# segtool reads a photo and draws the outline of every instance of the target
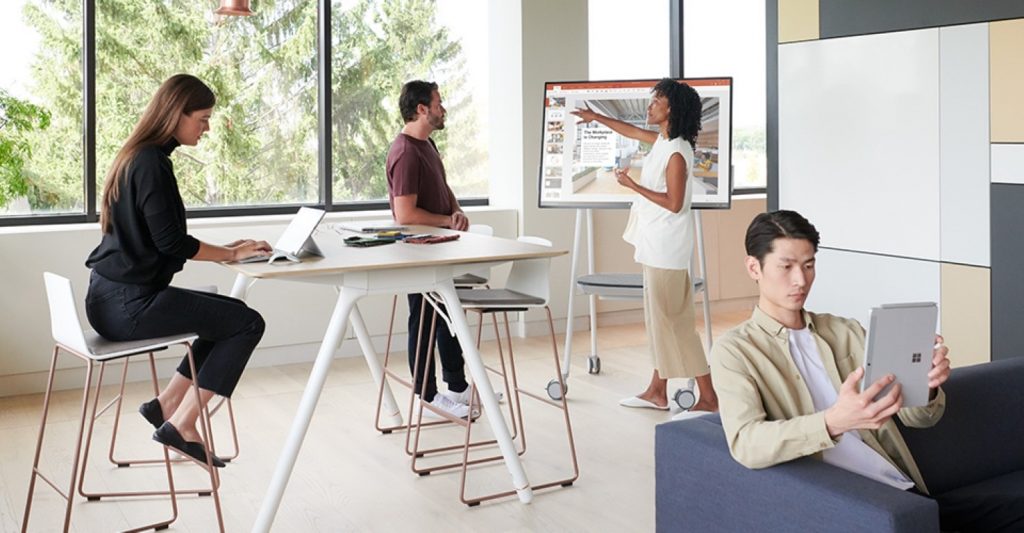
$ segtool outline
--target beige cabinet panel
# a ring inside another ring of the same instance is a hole
[[[778,38],[781,43],[819,39],[819,0],[778,0]]]
[[[990,109],[991,123],[991,143],[1009,142],[1024,142],[1024,101],[1021,97],[1024,92],[1024,56],[1021,52],[1024,48],[1024,18],[1015,20],[992,22],[989,29],[990,43],[990,73],[991,95]]]
[[[950,359],[954,367],[991,361],[991,270],[987,268],[944,263],[941,268],[941,332],[950,351]]]

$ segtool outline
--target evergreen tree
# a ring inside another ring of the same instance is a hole
[[[111,161],[159,84],[175,72],[193,73],[212,87],[218,99],[208,135],[197,147],[180,147],[172,156],[183,197],[190,206],[310,202],[317,200],[317,2],[313,0],[263,0],[253,3],[254,17],[221,17],[211,14],[208,3],[191,0],[105,0],[96,2],[96,49],[97,183],[100,190]],[[461,47],[436,21],[433,0],[359,0],[332,5],[332,117],[335,201],[386,198],[384,166],[388,145],[402,125],[396,104],[402,83],[413,78],[437,79],[449,108],[449,129],[436,136],[454,184],[483,189],[486,154],[476,147],[477,118],[472,114]],[[77,0],[31,0],[24,9],[24,19],[40,36],[40,50],[34,59],[34,96],[39,113],[53,116],[50,124],[18,130],[19,140],[35,149],[20,152],[24,162],[19,167],[0,158],[0,207],[13,195],[27,194],[34,209],[82,209],[81,1]],[[13,172],[21,176],[20,181],[4,177]]]

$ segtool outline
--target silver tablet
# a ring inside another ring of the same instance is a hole
[[[861,385],[862,391],[884,375],[893,374],[902,387],[903,407],[925,406],[928,402],[929,391],[927,375],[931,368],[937,321],[937,305],[933,302],[918,303],[887,304],[871,309],[866,342],[864,363],[865,373]],[[881,394],[887,393],[890,387],[886,387]]]

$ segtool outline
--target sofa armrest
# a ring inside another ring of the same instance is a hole
[[[901,427],[901,431],[930,491],[935,495],[1024,469],[1024,449],[1020,444],[1024,439],[1024,426],[1021,422],[1024,409],[1024,396],[1021,392],[1021,384],[1024,380],[1024,358],[1013,358],[954,369],[948,382],[943,386],[947,400],[946,412],[934,427],[919,429]]]
[[[729,453],[722,428],[714,416],[660,424],[656,429],[656,525],[658,531],[677,531],[681,527],[696,531],[861,531],[884,532],[938,531],[938,506],[932,499],[896,489],[810,458],[805,458],[766,469],[750,470],[736,462]]]

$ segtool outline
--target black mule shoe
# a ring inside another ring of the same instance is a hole
[[[207,458],[205,448],[202,443],[198,442],[185,441],[176,428],[170,422],[164,422],[153,434],[153,440],[170,447],[191,458],[203,465],[207,465]],[[211,455],[211,462],[213,466],[220,468],[226,466],[226,463],[215,455]]]
[[[165,421],[160,404],[158,399],[154,398],[153,400],[144,403],[139,406],[138,411],[155,429],[159,429],[160,427]]]

